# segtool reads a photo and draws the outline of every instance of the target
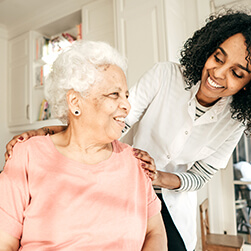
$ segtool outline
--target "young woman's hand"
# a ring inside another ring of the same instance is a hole
[[[41,128],[37,130],[31,130],[15,136],[12,139],[12,140],[7,143],[6,148],[5,157],[5,161],[12,157],[13,149],[14,145],[18,142],[23,142],[30,138],[31,137],[39,135],[45,135],[47,134],[45,130],[42,129],[44,128]]]
[[[49,134],[51,135],[62,131],[66,129],[67,127],[68,126],[63,126],[59,125],[61,126],[55,126],[43,127],[36,130],[31,130],[23,133],[19,135],[14,136],[12,140],[7,143],[6,148],[5,157],[5,161],[7,161],[12,156],[13,150],[14,145],[18,142],[23,142],[34,136],[41,136]]]
[[[157,172],[155,163],[153,159],[148,153],[144,151],[139,149],[133,148],[133,150],[134,156],[142,161],[141,166],[143,168],[148,171],[148,175],[152,181],[154,181],[156,180],[158,176],[158,172]]]
[[[170,189],[170,190],[179,188],[181,184],[180,178],[175,174],[167,172],[158,171],[156,170],[156,166],[154,161],[148,153],[142,150],[133,148],[134,156],[142,161],[141,167],[147,170],[148,175],[152,181],[152,185],[164,188]]]

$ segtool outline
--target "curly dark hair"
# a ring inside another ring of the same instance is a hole
[[[183,68],[183,73],[188,89],[197,84],[200,79],[204,65],[209,57],[218,47],[221,44],[230,37],[240,32],[244,36],[248,54],[246,58],[247,64],[251,64],[251,15],[248,14],[241,11],[228,10],[225,14],[212,14],[207,21],[207,24],[202,28],[194,33],[193,36],[186,41],[182,50],[181,51],[181,56],[180,63]],[[246,132],[251,132],[251,83],[249,82],[245,88],[247,90],[241,90],[233,96],[230,108],[232,118],[237,120],[246,126]]]

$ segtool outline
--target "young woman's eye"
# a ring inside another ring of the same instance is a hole
[[[238,78],[243,78],[243,76],[236,73],[235,70],[232,70],[233,75]]]
[[[223,62],[215,53],[214,57],[216,62],[223,63]]]

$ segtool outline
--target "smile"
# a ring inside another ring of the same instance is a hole
[[[125,118],[123,117],[117,117],[113,119],[120,122],[124,122],[123,123],[125,122]]]
[[[118,122],[119,125],[124,128],[125,126],[125,118],[123,117],[116,117],[113,119],[117,122]]]
[[[209,77],[208,77],[207,81],[210,86],[214,88],[224,88],[224,86],[222,86],[216,83]]]

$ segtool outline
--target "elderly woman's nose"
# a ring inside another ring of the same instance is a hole
[[[121,108],[126,110],[129,111],[130,111],[131,107],[131,106],[127,98],[123,99],[122,98],[120,105]]]

